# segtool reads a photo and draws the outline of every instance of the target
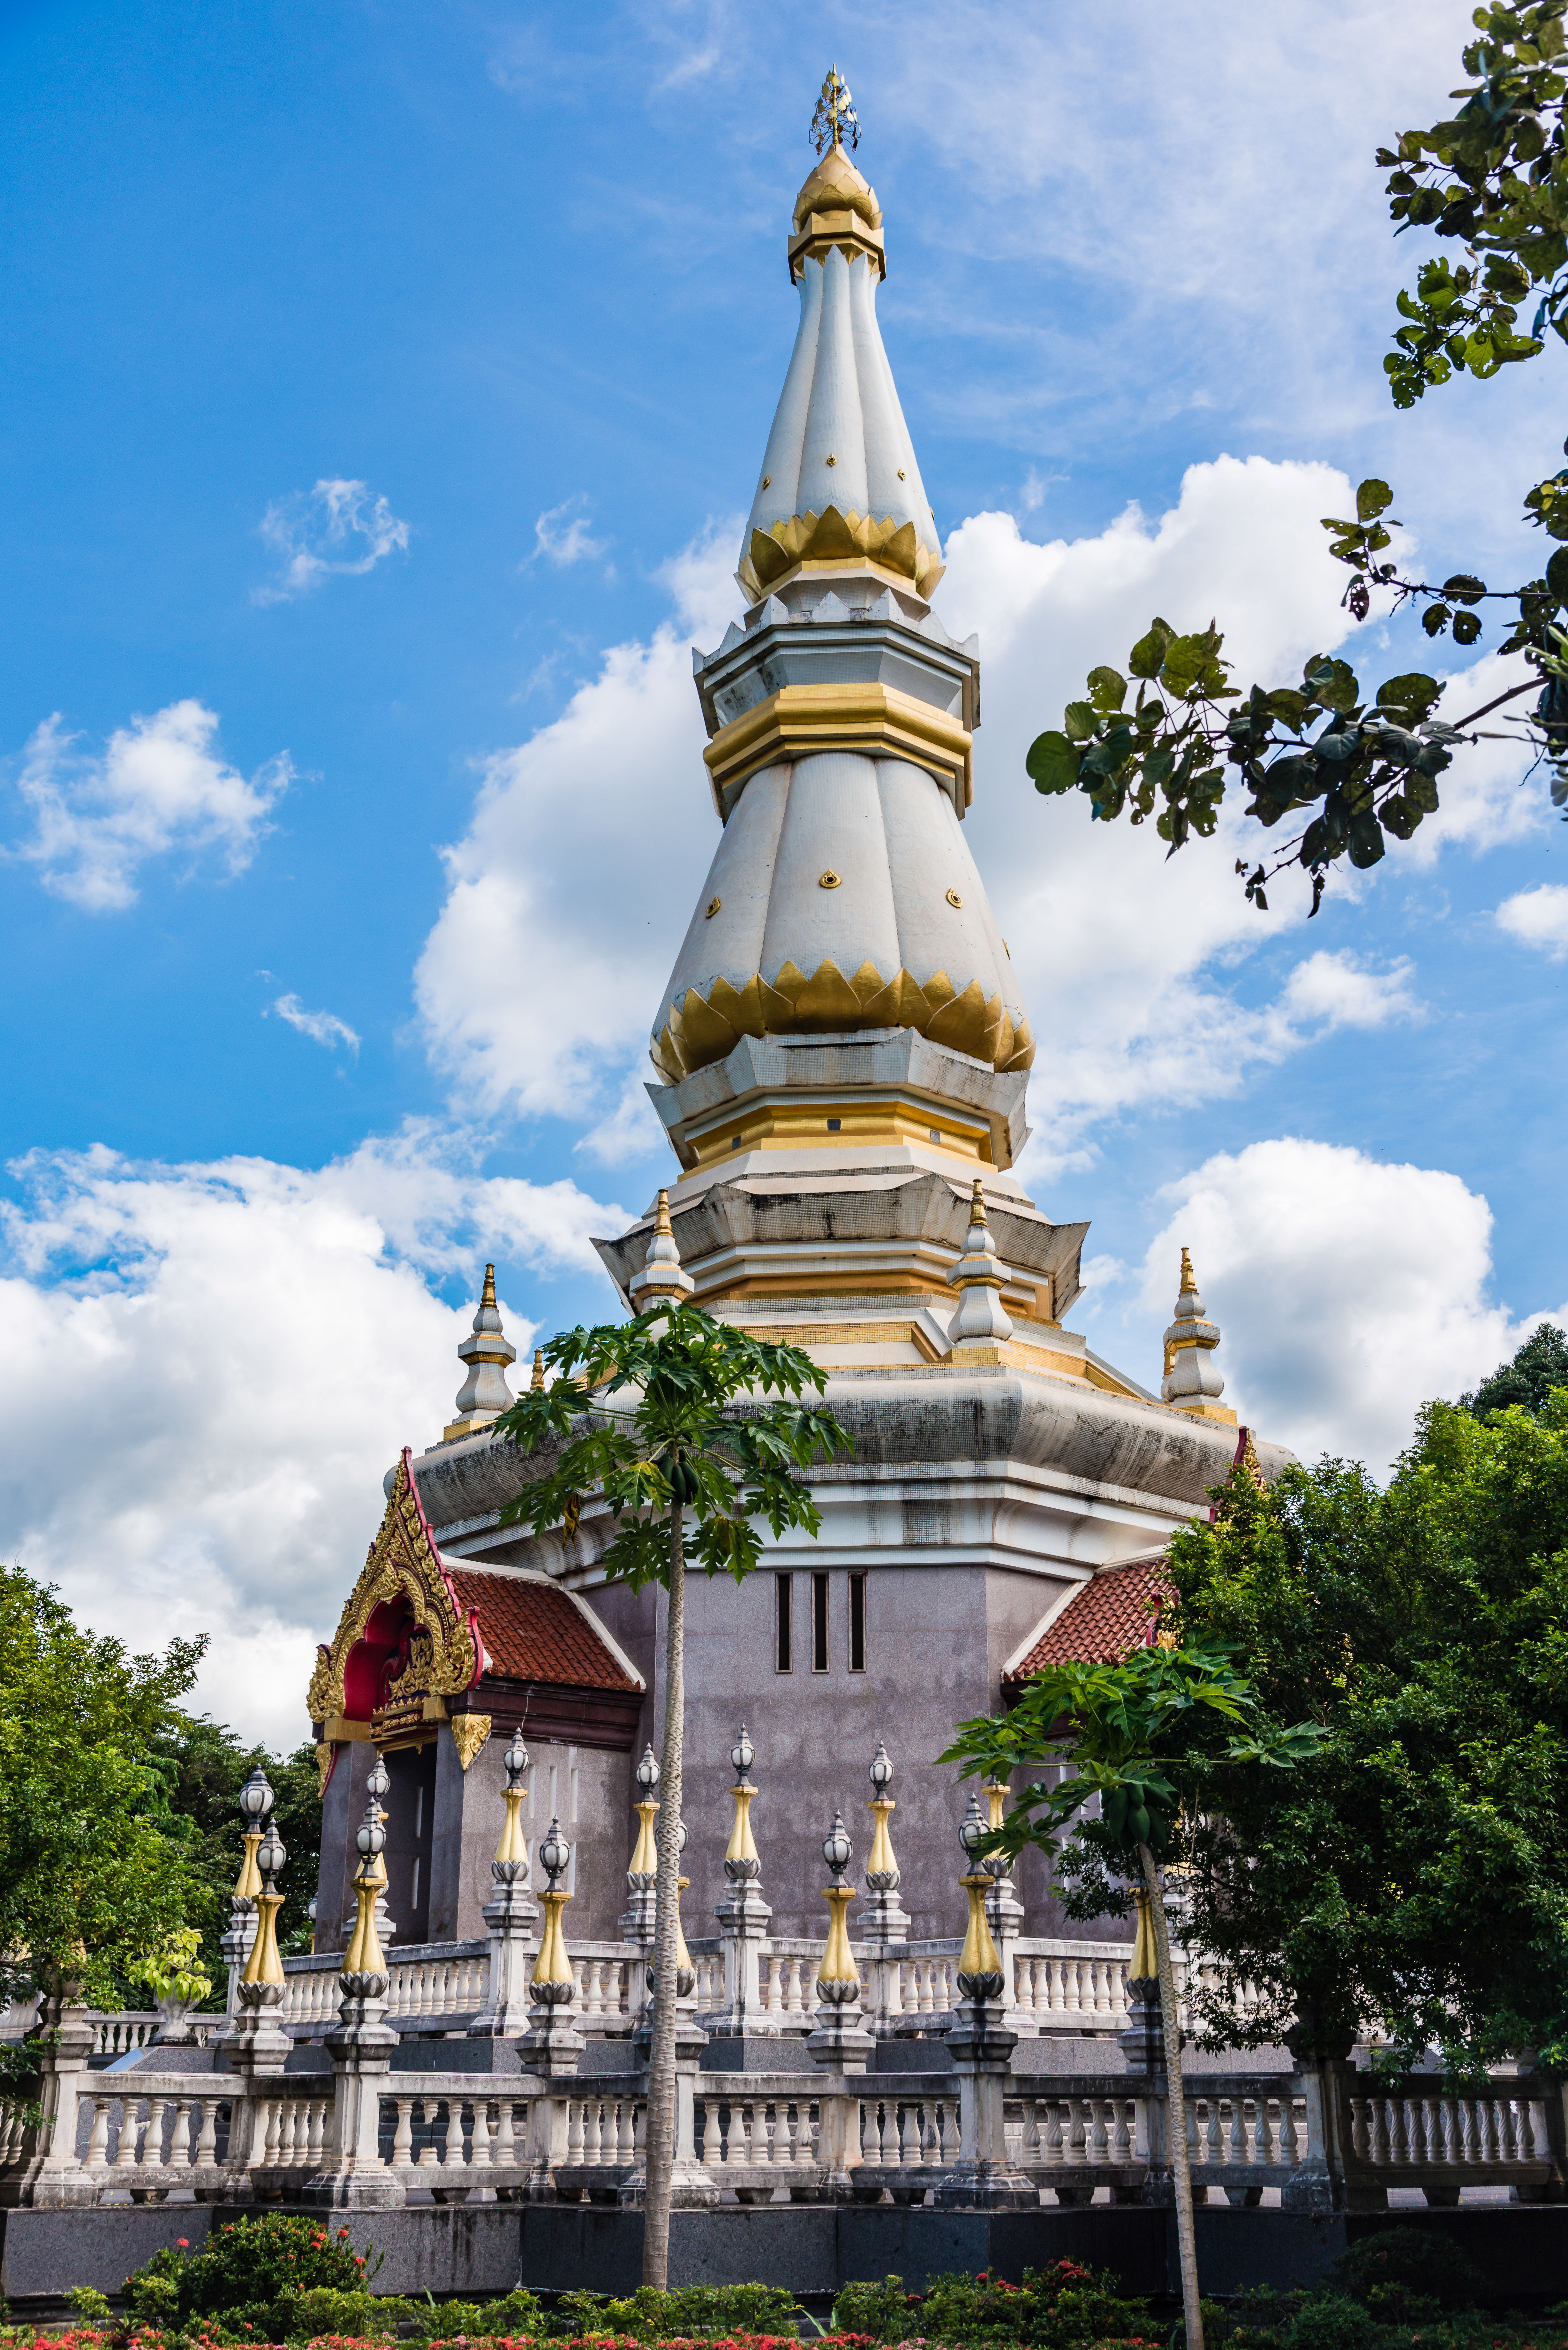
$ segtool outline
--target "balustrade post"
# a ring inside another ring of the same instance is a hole
[[[658,1857],[655,1822],[660,1806],[656,1794],[661,1773],[650,1742],[634,1773],[642,1796],[636,1808],[640,1826],[627,1873],[629,1898],[619,1921],[621,1939],[636,1946],[641,1957],[629,1968],[628,2002],[633,2031],[649,2000],[645,1964],[651,1961],[655,1938]]]
[[[1040,2027],[1032,2009],[1023,2009],[1018,2002],[1016,1978],[1016,1944],[1027,1918],[1024,1906],[1018,1898],[1005,1854],[991,1853],[974,1863],[990,1879],[984,1907],[1003,1980],[1002,2001],[1007,2026],[1019,2035],[1036,2036]],[[1003,1825],[1008,1788],[1004,1781],[988,1781],[982,1788],[988,1805],[987,1833],[994,1833]]]
[[[961,1999],[953,2023],[944,2035],[961,2081],[960,2159],[937,2180],[933,2198],[938,2208],[1039,2208],[1038,2189],[1013,2167],[1006,2142],[1004,2098],[1017,2034],[1007,2027],[1003,1994],[1005,1980],[986,1916],[986,1896],[993,1882],[990,1873],[974,1864],[988,1829],[973,1796],[959,1836],[972,1866],[961,1880],[970,1899],[969,1927],[955,1979]]]
[[[1134,1951],[1126,1984],[1129,2020],[1116,2040],[1126,2057],[1129,2073],[1151,2077],[1165,2073],[1166,2056],[1163,2014],[1158,1986],[1157,1952],[1147,1890],[1135,1889],[1137,1929]]]
[[[27,2133],[32,2151],[16,2190],[17,2202],[38,2209],[71,2209],[96,2203],[99,2186],[84,2169],[77,2155],[78,2105],[97,2033],[80,1998],[80,1984],[68,1981],[43,1998],[35,2032],[42,2049],[37,2095],[41,2110],[40,2121]]]
[[[1347,2059],[1348,2047],[1333,2054],[1312,2049],[1308,2035],[1292,2033],[1286,2040],[1297,2060],[1297,2072],[1290,2083],[1282,2083],[1280,2094],[1304,2097],[1305,2139],[1295,2171],[1281,2189],[1281,2209],[1318,2212],[1384,2207],[1386,2190],[1374,2185],[1358,2191],[1355,2176],[1366,2170],[1355,2151],[1351,2095],[1356,2076]]]
[[[489,1975],[485,2002],[468,2026],[468,2036],[486,2039],[516,2038],[524,2032],[529,2007],[527,1960],[533,1948],[538,1916],[531,1893],[526,1837],[519,1817],[529,1756],[519,1730],[504,1756],[505,1820],[491,1867],[494,1889],[483,1912],[489,1934]]]
[[[856,1894],[844,1877],[854,1851],[837,1810],[822,1850],[834,1881],[823,1891],[830,1911],[830,1926],[817,1977],[816,2026],[805,2043],[815,2062],[847,2073],[863,2073],[877,2043],[863,2025],[860,2006],[860,1980],[847,1933],[846,1908]]]
[[[389,1975],[377,1931],[376,1906],[386,1879],[382,1856],[386,1840],[378,1794],[372,1789],[356,1842],[362,1859],[355,1878],[356,1919],[338,1979],[341,1993],[337,2023],[325,2037],[334,2067],[334,2116],[330,2158],[323,2162],[303,2190],[306,2200],[347,2208],[392,2208],[406,2202],[406,2188],[380,2157],[379,2108],[399,2033],[384,2022]]]
[[[254,1899],[258,1920],[256,1933],[237,1988],[235,2014],[223,2044],[223,2057],[229,2070],[245,2080],[249,2093],[247,2106],[254,2103],[255,2083],[281,2074],[293,2044],[281,2022],[286,1980],[276,1939],[276,1918],[284,1898],[275,1883],[287,1856],[274,1823],[269,1823],[254,1856],[260,1888]],[[248,2161],[248,2145],[237,2150]],[[231,2165],[237,2151],[231,2143]],[[244,2133],[231,2129],[231,2139]]]
[[[560,1833],[558,1820],[553,1819],[537,1855],[548,1880],[542,1898],[546,1916],[530,1986],[531,1997],[527,2028],[518,2044],[523,2065],[548,2081],[575,2075],[586,2043],[576,2029],[573,2012],[576,1983],[561,1922],[561,1912],[570,1897],[558,1884],[571,1863],[571,1847]]]
[[[897,1804],[888,1793],[895,1769],[881,1741],[867,1772],[874,1794],[869,1807],[877,1825],[866,1868],[867,1899],[860,1921],[861,1939],[870,1947],[870,2013],[867,2026],[876,2038],[891,2037],[896,2031],[902,2006],[899,1989],[902,1946],[908,1938],[909,1922],[898,1892],[901,1877],[890,1840],[888,1820]]]
[[[734,1807],[732,1834],[723,1862],[728,1889],[715,1909],[723,1941],[724,2005],[703,2019],[709,2038],[732,2043],[722,2054],[735,2069],[745,2068],[747,2042],[762,2039],[775,2046],[780,2030],[777,2019],[768,2012],[760,1989],[759,1952],[773,1914],[760,1889],[760,1863],[750,1822],[750,1808],[759,1792],[747,1776],[754,1753],[743,1723],[731,1756],[737,1778],[731,1791]]]

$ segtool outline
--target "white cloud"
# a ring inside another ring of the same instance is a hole
[[[623,1228],[628,1217],[573,1186],[475,1176],[476,1138],[412,1126],[317,1171],[243,1158],[181,1166],[139,1165],[101,1149],[78,1154],[35,1153],[13,1168],[25,1196],[0,1207],[0,1411],[9,1432],[0,1479],[4,1555],[60,1586],[86,1621],[145,1648],[177,1633],[213,1632],[201,1700],[245,1730],[291,1742],[307,1734],[301,1700],[315,1640],[329,1635],[382,1510],[381,1476],[404,1442],[418,1449],[440,1434],[462,1373],[453,1351],[473,1312],[443,1305],[426,1281],[460,1273],[472,1294],[486,1255],[548,1273],[599,1271],[587,1234]],[[535,1326],[503,1298],[507,1335],[525,1351]]]
[[[586,508],[588,500],[579,493],[556,507],[539,515],[535,524],[535,556],[543,556],[557,567],[567,567],[582,560],[596,559],[607,552],[608,542],[594,539]]]
[[[407,553],[410,525],[394,515],[385,496],[372,494],[364,481],[333,478],[318,480],[310,493],[294,493],[269,504],[258,528],[263,540],[279,560],[275,577],[252,590],[252,600],[261,605],[291,600],[317,589],[330,576],[365,576],[395,549]]]
[[[1406,985],[1412,967],[1404,959],[1381,972],[1366,968],[1352,953],[1321,951],[1307,957],[1292,971],[1274,1012],[1293,1038],[1307,1022],[1321,1022],[1320,1035],[1339,1027],[1370,1029],[1419,1015],[1421,1008]]]
[[[1147,1383],[1157,1386],[1158,1332],[1170,1317],[1181,1245],[1189,1245],[1206,1305],[1223,1334],[1217,1359],[1228,1383],[1223,1399],[1247,1422],[1311,1461],[1323,1451],[1365,1460],[1380,1473],[1410,1439],[1415,1410],[1434,1395],[1455,1399],[1511,1356],[1544,1311],[1562,1321],[1568,1307],[1539,1307],[1519,1318],[1490,1300],[1492,1215],[1487,1201],[1446,1170],[1379,1161],[1351,1147],[1282,1137],[1212,1158],[1164,1190],[1172,1212],[1146,1252],[1137,1322]]]
[[[317,1043],[329,1048],[341,1045],[357,1055],[361,1043],[359,1035],[341,1017],[326,1011],[312,1011],[306,1008],[296,994],[286,993],[275,1000],[269,1008],[297,1031]]]
[[[1552,961],[1560,962],[1568,956],[1568,886],[1542,884],[1503,900],[1495,912],[1500,926],[1519,942],[1545,953]]]
[[[82,752],[57,712],[36,730],[23,753],[16,782],[35,824],[31,837],[10,846],[4,854],[37,868],[44,887],[88,911],[120,910],[136,901],[139,869],[151,858],[179,853],[193,859],[212,851],[231,876],[245,869],[268,827],[268,814],[295,775],[286,752],[265,763],[248,780],[215,752],[219,716],[192,698],[114,731],[102,754]]]
[[[597,1118],[624,1097],[628,1079],[652,1076],[645,1048],[652,1016],[711,852],[716,822],[701,754],[705,736],[691,680],[690,634],[713,644],[738,599],[729,578],[742,529],[738,517],[722,523],[665,570],[677,614],[648,641],[610,648],[597,678],[578,690],[562,714],[519,748],[489,761],[468,835],[445,853],[450,894],[419,962],[416,993],[433,1053],[487,1114],[509,1103],[522,1111]]]

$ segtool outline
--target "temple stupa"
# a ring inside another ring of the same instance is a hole
[[[1268,1473],[1286,1456],[1250,1438],[1221,1402],[1217,1343],[1186,1259],[1159,1392],[1110,1366],[1070,1326],[1087,1223],[1043,1212],[1017,1179],[1036,1032],[965,835],[974,789],[1027,794],[1023,776],[974,777],[981,651],[951,638],[934,610],[942,546],[877,322],[876,294],[888,267],[882,212],[853,154],[858,127],[836,72],[817,108],[817,161],[796,198],[786,251],[800,320],[739,554],[740,610],[718,648],[694,656],[717,844],[650,1027],[654,1100],[676,1160],[665,1192],[628,1232],[596,1243],[628,1311],[678,1272],[710,1313],[813,1354],[856,1450],[814,1480],[822,1536],[777,1544],[745,1586],[692,1575],[687,1600],[687,1931],[722,1893],[732,1748],[743,1718],[755,1755],[754,1828],[775,1935],[821,1934],[820,1838],[837,1806],[867,1844],[866,1771],[881,1740],[894,1757],[903,1907],[911,1936],[950,1932],[959,1921],[957,1783],[933,1762],[961,1719],[993,1709],[1033,1656],[1103,1653],[1147,1636],[1163,1545],[1246,1452]],[[496,1522],[532,1465],[489,1432],[510,1355],[488,1287],[452,1426],[389,1476],[387,1522],[313,1683],[313,1712],[331,1767],[319,1918],[344,1918],[352,1835],[375,1743],[391,1771],[388,1906],[405,1940],[477,1935],[502,1814],[499,1769],[472,1767],[485,1742],[522,1723],[533,1760],[532,1827],[556,1816],[575,1846],[573,1931],[611,1937],[626,1899],[636,1756],[660,1738],[660,1596],[607,1586],[598,1564],[608,1525],[589,1497],[576,1530],[535,1537]],[[1056,1915],[1040,1874],[1018,1875],[1032,1932],[1050,1933]]]

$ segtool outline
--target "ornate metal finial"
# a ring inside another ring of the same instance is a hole
[[[496,1301],[493,1263],[486,1263],[481,1301],[476,1310],[470,1334],[456,1349],[465,1370],[465,1378],[455,1399],[455,1418],[443,1430],[443,1442],[478,1431],[512,1406],[514,1399],[505,1374],[516,1358],[516,1348],[504,1335]]]
[[[852,150],[857,148],[859,125],[849,90],[834,63],[824,80],[810,130],[809,138],[820,156],[829,145],[847,146]]]
[[[978,1177],[973,1180],[970,1222],[971,1228],[985,1225],[986,1216],[982,1180]]]
[[[1189,1249],[1184,1245],[1181,1250],[1180,1272],[1179,1287],[1181,1293],[1195,1292],[1197,1285]]]
[[[483,1306],[494,1307],[496,1303],[494,1278],[494,1266],[492,1262],[485,1264],[481,1303]]]
[[[545,1384],[544,1367],[543,1351],[542,1347],[535,1350],[531,1388],[535,1391],[542,1390]]]

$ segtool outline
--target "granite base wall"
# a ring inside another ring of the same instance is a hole
[[[672,2283],[771,2282],[818,2302],[847,2281],[899,2274],[911,2291],[943,2271],[991,2269],[1017,2281],[1025,2267],[1068,2257],[1116,2271],[1128,2293],[1170,2297],[1180,2292],[1174,2211],[1094,2206],[999,2214],[888,2207],[779,2206],[680,2211],[672,2214],[670,2270]],[[482,2296],[502,2293],[520,2282],[542,2291],[631,2292],[641,2277],[642,2214],[593,2206],[490,2204],[346,2215],[356,2248],[381,2255],[373,2287],[380,2293]],[[1323,2217],[1205,2206],[1196,2213],[1203,2290],[1220,2296],[1265,2282],[1281,2289],[1314,2281],[1349,2243],[1390,2226],[1413,2227],[1457,2243],[1487,2276],[1500,2306],[1551,2302],[1568,2293],[1568,2213],[1559,2208],[1500,2207]],[[183,2236],[195,2250],[228,2211],[185,2204],[150,2208],[105,2206],[77,2212],[13,2210],[0,2215],[0,2288],[16,2307],[53,2303],[79,2283],[113,2294],[129,2272]]]

